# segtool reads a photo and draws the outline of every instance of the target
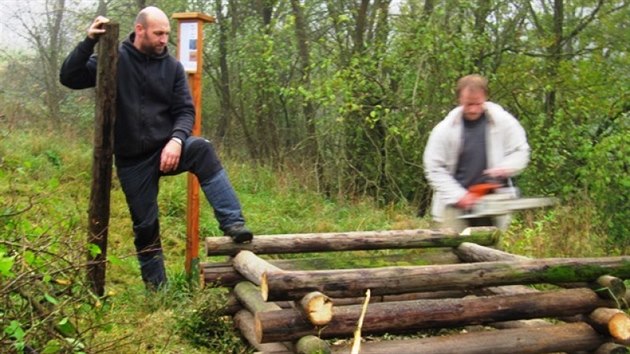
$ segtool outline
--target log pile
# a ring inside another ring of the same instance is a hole
[[[630,316],[619,308],[627,308],[626,298],[630,298],[623,280],[630,278],[630,257],[568,258],[530,259],[489,248],[498,240],[495,229],[479,228],[464,236],[428,230],[263,236],[257,236],[251,244],[235,245],[227,238],[218,237],[205,239],[208,256],[232,256],[228,262],[208,263],[201,265],[201,283],[233,287],[231,304],[226,309],[245,338],[256,350],[266,353],[349,353],[351,344],[330,344],[326,339],[333,338],[350,340],[355,332],[368,288],[371,294],[361,328],[361,335],[403,334],[405,339],[362,342],[360,353],[538,353],[561,352],[625,353],[630,342]],[[434,253],[420,253],[419,257],[441,254],[431,260],[447,260],[426,265],[391,266],[375,268],[325,269],[329,265],[321,261],[322,269],[299,269],[300,259],[284,260],[265,259],[260,255],[341,251],[362,251],[375,249],[442,250]],[[450,335],[416,338],[418,332],[449,329]],[[543,292],[528,285],[545,284]]]

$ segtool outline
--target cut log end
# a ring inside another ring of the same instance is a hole
[[[621,342],[625,344],[630,344],[630,317],[626,314],[621,312],[612,316],[608,323],[608,327],[610,335],[616,340]]]
[[[312,292],[303,297],[300,303],[302,308],[308,319],[313,325],[320,326],[328,324],[332,319],[332,312],[333,302],[329,297],[319,292]]]

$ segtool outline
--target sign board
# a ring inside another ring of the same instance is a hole
[[[179,45],[178,43],[179,53],[179,59],[183,66],[186,72],[192,73],[197,72],[198,66],[198,47],[197,43],[198,37],[198,21],[190,22],[180,22]]]

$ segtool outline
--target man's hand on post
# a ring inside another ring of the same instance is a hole
[[[111,21],[107,18],[103,16],[98,16],[90,26],[87,32],[87,36],[92,39],[96,39],[96,38],[104,33],[105,33],[105,29],[103,29],[103,24],[108,23]]]
[[[172,172],[177,169],[181,155],[182,147],[180,140],[176,138],[172,138],[166,145],[163,149],[161,154],[160,165],[160,171],[164,173]]]

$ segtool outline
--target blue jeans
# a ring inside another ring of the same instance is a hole
[[[159,179],[166,175],[174,175],[187,171],[195,174],[208,201],[213,208],[215,216],[222,230],[233,225],[241,225],[245,223],[240,203],[236,194],[221,164],[211,143],[204,139],[196,137],[189,137],[184,143],[179,165],[176,171],[166,174],[159,171],[161,150],[145,157],[131,159],[116,157],[117,172],[130,212],[133,224],[134,241],[144,280],[158,285],[166,281],[163,269],[163,255],[160,237],[160,231],[157,200],[159,189]]]

